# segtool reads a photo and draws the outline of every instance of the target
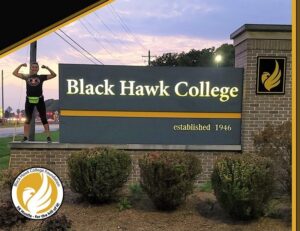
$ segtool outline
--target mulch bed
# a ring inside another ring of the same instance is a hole
[[[65,188],[64,201],[62,207],[59,209],[58,214],[65,214],[72,222],[72,226],[71,230],[75,230],[79,231],[83,230],[120,231],[126,230],[141,231],[167,230],[178,231],[221,231],[291,231],[290,215],[287,217],[280,216],[276,218],[265,217],[249,222],[235,221],[226,215],[217,203],[213,193],[201,192],[197,191],[187,198],[186,202],[176,210],[171,212],[163,212],[156,210],[151,202],[145,194],[139,201],[132,202],[132,208],[126,210],[120,211],[118,207],[118,202],[101,205],[92,205],[82,201],[78,195]],[[10,230],[15,231],[27,231],[38,230],[41,225],[42,221],[29,220],[24,224],[18,224],[13,226]],[[9,190],[4,191],[3,188],[0,192],[1,199],[6,200],[10,195]]]

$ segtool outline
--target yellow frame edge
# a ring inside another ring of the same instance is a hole
[[[296,75],[296,52],[297,54],[296,45],[296,0],[292,0],[292,230],[295,231],[297,230],[297,212],[297,208],[296,187],[297,189],[296,182],[296,166],[297,168],[296,147]]]

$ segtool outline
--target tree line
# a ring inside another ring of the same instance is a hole
[[[215,59],[216,55],[222,55],[222,61],[217,65],[220,67],[234,67],[235,63],[235,58],[234,45],[225,43],[221,45],[221,46],[217,48],[213,47],[209,48],[205,48],[201,50],[192,49],[188,52],[174,53],[165,53],[161,56],[157,57],[156,59],[151,62],[151,66],[188,66],[211,67],[215,67],[216,65]]]

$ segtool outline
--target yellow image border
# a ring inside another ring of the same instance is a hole
[[[298,172],[296,167],[300,167],[299,161],[297,158],[298,151],[297,146],[297,133],[299,125],[297,123],[297,105],[300,101],[298,100],[299,94],[297,96],[297,87],[299,90],[299,86],[300,81],[297,81],[297,65],[300,66],[297,56],[299,48],[296,43],[297,39],[297,31],[298,27],[297,23],[297,12],[299,13],[298,7],[297,0],[292,0],[292,231],[300,231],[300,227],[297,227],[297,219],[300,223],[300,215],[299,211],[300,207],[299,203],[297,199],[297,189],[299,186],[298,182],[300,179],[300,175],[298,178],[298,174],[300,174],[300,169]],[[0,51],[0,58],[6,56],[19,49],[24,47],[37,40],[42,38],[59,29],[103,7],[108,4],[112,3],[115,0],[101,0],[86,8],[81,10],[62,20],[46,28],[41,30],[30,36]],[[82,115],[81,112],[67,111],[62,112],[65,113],[69,113],[75,115]],[[97,116],[102,115],[102,112],[98,112]],[[122,113],[118,115],[124,116],[125,114]],[[160,114],[157,116],[161,116],[164,114]],[[238,117],[241,115],[233,115]]]
[[[297,87],[297,72],[296,68],[297,64],[297,47],[296,43],[297,39],[297,24],[296,26],[297,18],[297,5],[296,0],[292,0],[292,231],[296,231],[300,230],[297,226],[297,220],[299,219],[299,215],[297,211],[298,206],[297,193],[297,166],[300,166],[297,162],[297,145],[296,147],[297,139],[297,119],[296,121],[297,115],[297,95],[296,91]]]

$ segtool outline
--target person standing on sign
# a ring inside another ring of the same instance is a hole
[[[38,75],[39,67],[39,63],[35,62],[30,65],[30,71],[29,75],[19,73],[19,70],[23,67],[27,67],[26,63],[20,65],[14,70],[13,75],[26,81],[26,93],[25,112],[26,120],[24,124],[24,136],[22,142],[28,141],[29,132],[30,128],[30,122],[32,118],[34,107],[36,107],[38,111],[46,133],[47,137],[47,142],[50,143],[51,141],[49,126],[46,115],[46,108],[43,95],[43,82],[52,78],[56,77],[56,73],[48,67],[43,65],[41,67],[49,71],[51,73],[47,75]]]

